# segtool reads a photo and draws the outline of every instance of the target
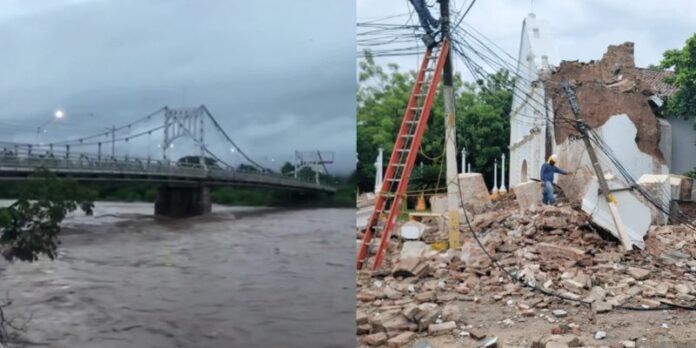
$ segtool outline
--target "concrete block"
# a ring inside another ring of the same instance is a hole
[[[490,195],[481,174],[479,173],[463,173],[458,175],[458,179],[460,187],[461,200],[463,203],[463,208],[472,210],[475,212],[480,212],[484,210],[492,204]]]
[[[521,183],[511,188],[514,193],[516,198],[521,212],[531,208],[542,204],[542,187],[540,182],[532,181],[526,181],[528,182]]]
[[[386,343],[388,338],[386,334],[384,332],[380,332],[378,333],[372,334],[365,337],[365,343],[366,343],[371,346],[378,346],[382,345]]]
[[[427,252],[431,250],[431,247],[425,243],[420,241],[408,241],[403,244],[400,254],[400,259],[419,258],[423,256]]]
[[[400,229],[400,234],[402,238],[410,240],[415,240],[420,239],[428,227],[428,226],[422,223],[415,221],[411,221],[404,223]]]
[[[643,239],[651,224],[651,210],[648,205],[640,199],[632,192],[627,190],[615,191],[626,186],[614,177],[607,177],[607,183],[617,201],[616,205],[623,224],[623,228],[633,245],[641,249],[645,247]],[[582,201],[582,210],[589,214],[593,222],[608,231],[618,239],[620,239],[620,237],[613,220],[608,204],[603,196],[599,195],[599,185],[595,177],[589,184],[588,189]]]
[[[693,200],[694,198],[692,194],[693,188],[693,179],[689,178],[689,177],[671,174],[670,177],[671,192],[672,196],[671,195],[672,200],[680,201],[684,201],[688,202]]]
[[[429,198],[430,203],[431,213],[439,214],[443,214],[447,213],[447,199],[446,195],[434,195]]]
[[[554,258],[563,258],[574,261],[579,261],[584,256],[585,252],[582,250],[576,248],[570,247],[561,246],[542,242],[542,243],[537,244],[537,250],[540,254]]]
[[[364,230],[366,227],[369,219],[374,209],[374,208],[373,204],[372,206],[368,206],[363,208],[359,208],[356,213],[356,226],[358,230]]]
[[[659,201],[664,203],[663,209],[669,211],[670,207],[671,191],[672,189],[668,175],[647,174],[642,176],[638,180],[638,184],[649,194],[654,197]],[[668,215],[653,205],[651,204],[647,204],[650,210],[651,222],[656,225],[664,225],[668,223]]]
[[[452,331],[458,327],[454,321],[448,321],[450,322],[446,322],[439,324],[430,324],[428,327],[428,333],[431,335],[439,335],[448,333]]]
[[[404,347],[417,336],[416,335],[415,333],[410,331],[405,331],[407,332],[403,332],[387,341],[387,344],[389,348],[397,348]]]

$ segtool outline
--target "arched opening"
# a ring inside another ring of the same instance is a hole
[[[528,180],[527,167],[527,163],[526,159],[524,160],[523,160],[521,168],[521,182],[527,182]]]

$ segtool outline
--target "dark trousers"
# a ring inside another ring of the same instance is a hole
[[[431,33],[433,28],[438,28],[439,24],[438,20],[431,15],[429,10],[424,0],[410,0],[415,10],[418,15],[420,23],[423,28],[427,33]]]

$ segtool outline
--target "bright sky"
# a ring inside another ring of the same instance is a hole
[[[587,61],[601,58],[608,45],[631,41],[635,43],[636,66],[645,66],[658,63],[666,49],[683,47],[685,40],[696,32],[696,0],[682,0],[657,1],[651,0],[535,0],[478,0],[464,20],[515,57],[518,51],[522,21],[532,10],[539,19],[547,21],[554,36],[558,53],[561,59]],[[408,0],[357,0],[357,11],[358,23],[410,12],[411,8]],[[417,68],[418,57],[380,59],[380,63],[395,62],[405,69],[413,70]],[[471,0],[452,0],[454,9],[459,10],[470,4]],[[400,16],[382,22],[405,24],[410,16]],[[439,5],[433,0],[427,0],[435,16],[439,18]],[[464,66],[459,62],[458,70],[463,70]],[[415,15],[410,23],[417,24]]]

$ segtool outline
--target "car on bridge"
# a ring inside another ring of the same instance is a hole
[[[200,156],[185,156],[177,159],[177,164],[181,166],[200,168],[201,167],[200,160]],[[216,159],[209,157],[203,157],[203,160],[206,166],[211,169],[222,169],[218,163]]]

